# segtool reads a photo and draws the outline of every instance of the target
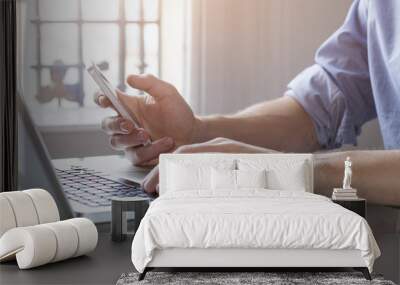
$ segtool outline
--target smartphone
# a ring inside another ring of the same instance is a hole
[[[140,128],[138,121],[134,114],[127,108],[124,105],[118,98],[116,92],[117,92],[117,88],[113,86],[107,78],[101,71],[96,64],[92,63],[92,65],[86,69],[103,93],[111,102],[113,106],[122,117],[127,120],[131,122],[136,128]],[[149,140],[144,144],[147,145],[152,142]]]

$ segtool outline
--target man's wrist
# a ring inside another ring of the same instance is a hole
[[[218,137],[227,137],[227,130],[229,130],[229,125],[226,125],[226,121],[227,117],[219,115],[214,115],[212,116],[206,116],[202,117],[196,116],[194,126],[192,138],[192,143],[200,143],[208,141],[214,139]]]
[[[207,127],[204,118],[200,118],[202,117],[195,116],[193,131],[191,139],[191,144],[195,143],[199,143],[203,142],[207,140],[206,133]]]
[[[313,155],[314,165],[314,191],[318,194],[322,194],[326,196],[330,196],[334,187],[339,186],[341,182],[342,172],[342,166],[343,162],[347,156],[351,156],[352,153],[348,151],[341,152],[326,152],[316,153]]]

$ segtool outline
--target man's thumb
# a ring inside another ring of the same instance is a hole
[[[139,90],[144,91],[157,100],[168,94],[175,93],[176,89],[170,84],[164,81],[163,81],[152,75],[129,75],[127,79],[127,83],[132,87]]]

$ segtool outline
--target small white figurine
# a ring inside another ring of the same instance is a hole
[[[350,159],[350,157],[347,157],[345,163],[344,161],[345,167],[344,174],[343,185],[343,189],[352,189],[351,185],[352,175],[352,171],[351,166],[352,168],[352,162]]]

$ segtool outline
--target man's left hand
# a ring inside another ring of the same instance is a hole
[[[187,145],[183,145],[176,149],[174,153],[210,153],[214,152],[223,153],[276,153],[277,151],[260,147],[229,139],[225,138],[215,138],[215,139],[202,143]],[[142,186],[146,193],[153,195],[158,195],[159,171],[157,165],[146,177],[143,182]]]

